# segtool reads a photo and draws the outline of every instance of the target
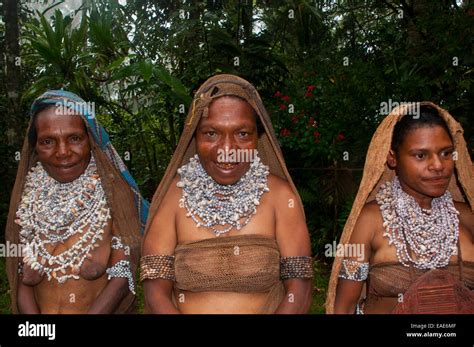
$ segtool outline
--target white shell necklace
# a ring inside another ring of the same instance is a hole
[[[64,283],[68,278],[79,279],[80,269],[86,258],[90,258],[92,250],[98,246],[98,242],[103,239],[104,230],[110,218],[110,212],[94,159],[92,156],[90,162],[84,173],[72,182],[61,183],[49,176],[40,162],[28,172],[20,204],[16,214],[18,218],[15,222],[21,226],[20,241],[24,250],[24,263],[40,273],[46,273],[48,281],[54,278],[60,283]],[[77,234],[81,235],[71,247],[59,254],[53,255],[47,250],[46,246],[64,242]]]
[[[268,167],[261,163],[260,158],[256,155],[248,170],[237,183],[229,185],[218,184],[203,168],[196,153],[189,163],[184,165],[177,171],[181,178],[177,184],[182,190],[182,196],[179,202],[189,212],[185,215],[192,218],[198,227],[210,228],[216,236],[229,232],[233,228],[239,230],[248,224],[257,207],[264,192],[268,192],[267,177],[269,173]]]
[[[446,191],[443,196],[432,199],[432,210],[422,209],[412,196],[402,190],[398,177],[394,177],[393,181],[383,183],[375,199],[380,206],[383,219],[383,226],[386,231],[383,236],[389,238],[389,244],[395,244],[398,260],[406,267],[412,265],[419,269],[428,269],[439,268],[447,266],[452,255],[457,255],[457,244],[459,236],[459,225],[458,212],[455,207],[450,192]],[[413,252],[414,257],[410,254],[409,249]]]

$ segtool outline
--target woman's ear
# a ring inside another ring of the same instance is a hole
[[[394,169],[397,165],[396,153],[391,149],[390,149],[388,154],[387,155],[387,165],[392,169]]]

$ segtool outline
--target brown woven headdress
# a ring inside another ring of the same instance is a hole
[[[402,105],[396,108],[384,119],[375,132],[368,149],[362,180],[356,197],[339,242],[341,244],[348,244],[356,222],[362,209],[366,203],[374,199],[381,184],[392,179],[395,174],[387,165],[386,161],[391,145],[394,128],[397,122],[408,113],[411,104]],[[430,106],[436,109],[446,123],[452,137],[457,155],[455,162],[455,170],[448,189],[455,201],[467,202],[474,211],[474,173],[472,164],[463,134],[463,130],[460,124],[444,109],[430,102],[420,102],[420,106]],[[338,277],[343,258],[336,257],[333,263],[326,302],[326,313],[333,313]]]
[[[299,197],[298,193],[288,172],[269,116],[256,89],[247,81],[234,75],[224,74],[220,74],[212,77],[205,81],[196,93],[190,108],[185,122],[185,126],[176,149],[169,165],[154,195],[150,209],[150,213],[145,232],[146,233],[155,215],[160,204],[176,174],[178,168],[188,162],[190,158],[196,154],[194,135],[197,126],[201,118],[207,116],[209,106],[214,99],[224,96],[237,96],[248,102],[255,111],[263,126],[264,133],[259,136],[258,145],[258,152],[261,159],[264,164],[269,166],[271,173],[283,179],[287,180],[295,194]]]

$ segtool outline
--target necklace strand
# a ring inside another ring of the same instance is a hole
[[[381,210],[385,232],[383,236],[389,238],[389,245],[393,244],[396,248],[397,259],[406,267],[411,265],[420,269],[429,269],[446,267],[452,255],[457,255],[457,245],[459,234],[459,225],[458,212],[455,207],[450,193],[447,191],[440,197],[432,199],[431,209],[422,209],[412,196],[404,192],[397,177],[391,181],[382,184],[376,198]]]
[[[182,196],[180,200],[180,206],[184,206],[187,210],[186,217],[191,217],[198,227],[210,228],[216,236],[229,232],[233,228],[239,230],[248,224],[252,216],[256,213],[256,209],[264,192],[268,192],[267,177],[269,173],[268,167],[261,163],[260,158],[256,155],[248,170],[237,183],[229,185],[218,184],[203,168],[196,154],[189,162],[177,170],[181,180],[176,185],[182,189]]]
[[[20,204],[17,213],[17,222],[22,228],[20,232],[20,240],[24,250],[24,263],[40,273],[45,273],[49,281],[54,278],[60,283],[64,283],[68,278],[79,279],[80,269],[86,259],[91,257],[91,253],[103,238],[104,231],[110,218],[110,212],[94,159],[92,156],[90,162],[84,173],[72,182],[61,183],[49,176],[40,162],[28,173]],[[80,235],[77,241],[67,249],[59,254],[55,255],[48,251],[47,246],[55,247],[59,243],[63,243],[76,235]]]

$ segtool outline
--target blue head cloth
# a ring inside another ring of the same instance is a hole
[[[81,98],[74,93],[62,90],[51,90],[44,93],[33,102],[31,109],[31,115],[35,114],[38,110],[46,105],[55,105],[74,110],[76,114],[82,117],[90,132],[95,142],[106,155],[111,164],[118,170],[130,187],[134,195],[135,203],[140,218],[141,228],[141,234],[143,234],[146,222],[148,216],[149,204],[142,196],[136,183],[112,144],[107,133],[97,120],[95,116],[95,108],[93,104],[87,103]]]

